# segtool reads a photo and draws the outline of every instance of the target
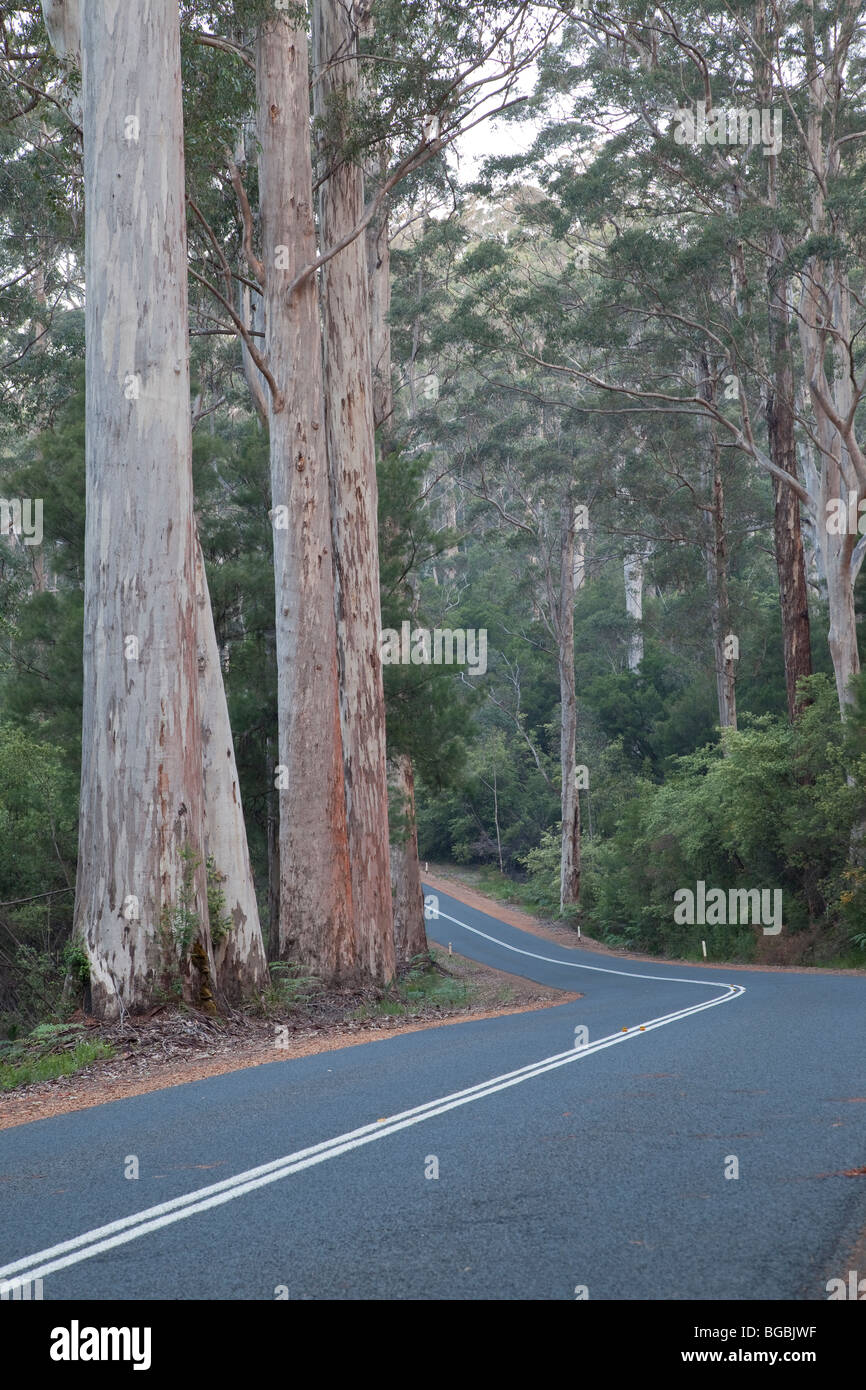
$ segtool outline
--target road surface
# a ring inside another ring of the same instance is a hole
[[[496,968],[586,995],[567,1005],[411,1033],[323,1054],[250,1068],[0,1132],[0,1281],[42,1281],[44,1299],[407,1299],[826,1300],[826,1283],[866,1223],[866,1178],[843,1175],[866,1164],[866,977],[707,969],[619,961],[530,935],[439,893],[440,918],[427,922],[431,939]]]

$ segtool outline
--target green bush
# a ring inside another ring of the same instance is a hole
[[[721,742],[676,760],[664,785],[638,780],[611,836],[590,846],[586,855],[586,905],[590,923],[604,938],[652,951],[688,954],[701,935],[713,954],[748,958],[755,939],[747,927],[678,927],[673,921],[674,893],[701,880],[709,887],[782,889],[785,932],[796,932],[819,920],[830,921],[846,873],[852,833],[865,814],[866,754],[854,761],[855,780],[848,780],[852,765],[832,686],[825,676],[816,676],[807,683],[811,702],[796,725],[769,715],[745,721],[740,730],[725,730]]]

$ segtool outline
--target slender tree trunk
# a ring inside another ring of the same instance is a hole
[[[366,245],[369,303],[370,348],[372,383],[372,402],[374,427],[386,441],[393,436],[393,399],[390,313],[391,303],[390,244],[389,207],[386,199],[379,213],[368,226],[366,233]],[[388,171],[384,160],[385,167],[380,170],[381,177]]]
[[[340,672],[340,699],[357,960],[364,977],[382,984],[394,976],[395,964],[389,850],[384,696],[379,644],[381,624],[379,582],[377,488],[365,238],[358,236],[327,263],[322,272],[326,430],[331,478],[333,539],[337,586],[337,625]],[[343,123],[358,101],[357,40],[350,9],[340,0],[316,0],[313,11],[316,114],[325,122],[323,181],[320,198],[321,239],[325,248],[338,244],[360,220],[364,204],[363,171],[345,158],[349,134]]]
[[[773,477],[775,554],[778,573],[785,673],[789,717],[793,722],[802,707],[797,697],[797,681],[811,674],[812,666],[806,566],[801,528],[800,501],[793,489]],[[769,386],[766,405],[769,456],[773,464],[796,480],[798,474],[795,435],[795,393],[790,335],[789,277],[782,272],[787,252],[778,226],[773,226],[768,235],[767,280],[769,354]],[[775,76],[768,55],[779,37],[773,32],[767,44],[768,15],[764,0],[757,0],[754,13],[756,74],[760,107],[769,109],[774,101]],[[778,156],[775,151],[767,152],[767,202],[774,213],[778,205]],[[774,9],[770,17],[771,26],[778,18]]]
[[[561,801],[562,825],[560,891],[560,910],[579,901],[581,873],[581,831],[579,793],[576,784],[576,742],[577,720],[574,657],[575,539],[573,506],[569,497],[564,497],[562,507],[560,576],[557,629],[561,712]]]
[[[205,802],[205,853],[211,859],[226,902],[224,910],[231,926],[211,924],[218,990],[232,1004],[261,991],[269,980],[248,847],[234,747],[214,625],[203,555],[196,539],[196,566],[202,748]]]
[[[801,531],[799,499],[793,489],[773,477],[775,554],[778,574],[786,683],[789,717],[792,721],[802,709],[797,694],[797,682],[812,673],[810,627],[804,550]],[[787,327],[780,324],[776,331],[771,328],[774,368],[767,400],[768,443],[770,458],[781,469],[797,479],[797,463],[794,430],[793,385]],[[774,299],[780,291],[778,285],[773,292]],[[779,312],[778,305],[771,313]]]
[[[279,394],[268,402],[273,512],[278,686],[280,830],[280,956],[297,959],[329,983],[355,978],[355,949],[338,692],[333,567],[322,376],[319,308],[315,280],[309,276],[290,297],[285,291],[300,270],[315,258],[307,41],[304,26],[279,17],[260,26],[256,47],[259,165],[267,360]]]
[[[626,602],[626,611],[634,626],[629,634],[627,660],[629,670],[634,671],[639,667],[644,655],[644,647],[642,625],[643,609],[644,559],[640,553],[636,552],[624,558],[624,582]]]
[[[830,622],[828,641],[834,671],[840,708],[844,710],[853,702],[849,683],[860,670],[853,583],[850,577],[851,555],[856,537],[843,535],[829,538],[833,541],[827,575]]]
[[[77,127],[83,125],[82,93],[69,81],[71,70],[80,68],[82,57],[82,31],[81,0],[42,0],[41,9],[50,44],[66,69],[66,73],[52,93]]]
[[[853,563],[856,534],[828,532],[828,503],[853,493],[856,507],[866,494],[866,462],[852,429],[844,432],[832,422],[853,418],[851,300],[847,268],[842,258],[823,259],[820,253],[811,256],[802,269],[798,320],[804,374],[814,411],[821,466],[816,511],[816,526],[823,531],[830,627],[828,637],[841,713],[853,702],[849,681],[860,669],[853,591],[859,567]],[[829,54],[816,34],[814,7],[808,4],[803,12],[803,34],[808,73],[805,131],[808,157],[804,162],[811,194],[811,235],[832,245],[835,227],[827,206],[827,190],[840,173],[842,144],[834,137],[844,80],[836,51]]]
[[[587,529],[576,530],[574,542],[574,587],[575,593],[584,586],[586,579],[586,563]]]
[[[51,44],[57,55],[62,61],[75,66],[81,65],[81,13],[80,0],[42,0],[43,19]]]
[[[498,796],[496,766],[494,761],[493,772],[493,783],[492,787],[494,802],[494,819],[496,835],[498,860],[500,874],[504,874],[504,869],[501,842],[501,836],[498,812]]]
[[[728,639],[737,635],[730,633],[730,618],[728,584],[728,561],[724,493],[717,444],[713,438],[712,503],[708,521],[709,534],[706,547],[707,576],[710,598],[719,719],[721,727],[737,728],[736,689],[736,658],[728,644]]]
[[[245,343],[242,341],[241,345],[244,373],[254,406],[261,425],[266,426],[269,420],[268,389],[266,382],[253,360]],[[242,284],[239,293],[239,314],[245,328],[254,331],[260,327],[258,311],[261,305],[261,296],[248,285]]]
[[[86,497],[83,754],[75,929],[88,946],[94,1012],[105,1017],[147,1006],[174,953],[171,932],[186,938],[180,964],[188,1000],[201,1004],[213,965],[207,914],[201,726],[197,661],[196,551],[192,493],[187,320],[187,283],[178,0],[142,0],[134,5],[85,4],[82,40],[86,195]]]
[[[728,582],[728,553],[723,479],[721,472],[721,457],[715,425],[706,419],[701,422],[701,433],[706,442],[708,457],[702,467],[704,485],[709,497],[704,524],[705,533],[704,550],[711,617],[711,625],[720,727],[736,727],[736,659],[727,639],[737,635],[730,633],[730,620]],[[701,353],[696,368],[698,394],[710,404],[714,404],[714,391],[707,356]]]

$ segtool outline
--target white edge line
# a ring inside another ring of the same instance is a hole
[[[546,962],[577,969],[627,976],[632,978],[691,984],[717,988],[732,988],[724,983],[705,979],[695,980],[682,977],[666,977],[588,965],[577,962],[548,957],[514,946],[502,941],[441,911],[427,920],[446,919],[487,940],[492,941],[510,951]]]

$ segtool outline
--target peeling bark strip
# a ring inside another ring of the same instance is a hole
[[[273,505],[279,740],[277,785],[280,802],[280,889],[279,956],[297,959],[329,983],[348,981],[355,973],[355,948],[337,676],[337,655],[327,450],[325,436],[319,308],[315,279],[308,278],[288,297],[286,290],[301,268],[315,256],[306,29],[277,18],[259,27],[256,50],[260,194],[267,357],[279,394],[269,402],[271,480]]]
[[[384,696],[379,648],[380,614],[377,498],[369,327],[368,282],[364,236],[358,236],[328,262],[322,270],[326,431],[331,483],[332,520],[337,587],[337,631],[340,668],[340,714],[343,743],[356,946],[359,969],[366,978],[382,984],[394,975],[395,963],[389,852]],[[315,0],[313,15],[316,114],[327,123],[322,162],[328,173],[319,196],[322,246],[336,246],[359,222],[365,209],[362,168],[342,160],[348,134],[342,123],[351,118],[359,95],[357,40],[349,8],[340,0]]]
[[[86,213],[86,496],[83,760],[75,927],[89,949],[94,1011],[106,1017],[147,1006],[158,974],[167,963],[160,930],[184,898],[186,869],[189,905],[210,971],[213,966],[208,926],[204,858],[201,722],[198,696],[196,584],[188,372],[186,237],[178,0],[137,0],[136,4],[108,5],[89,0],[83,7],[83,76]],[[186,987],[191,998],[193,971],[187,967]]]

